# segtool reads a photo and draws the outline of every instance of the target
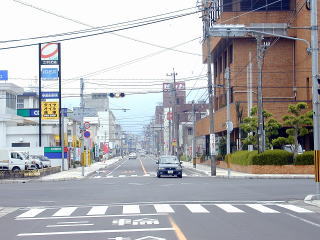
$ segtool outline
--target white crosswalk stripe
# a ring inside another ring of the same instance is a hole
[[[59,209],[55,214],[54,212],[53,216],[60,216],[58,217],[65,216],[69,216],[78,208],[76,207],[66,207]]]
[[[199,204],[185,204],[185,206],[191,211],[189,212],[196,213],[209,213],[209,211],[201,205]]]
[[[154,207],[158,213],[174,213],[174,211],[170,205],[168,204],[154,204]]]
[[[108,206],[94,206],[94,208],[93,206],[87,214],[88,215],[104,215],[106,212],[108,208]]]
[[[111,205],[71,207],[66,207],[56,208],[52,207],[48,208],[31,208],[26,210],[22,209],[24,212],[16,217],[18,219],[27,219],[49,217],[67,217],[75,217],[80,216],[84,217],[109,215],[148,214],[179,214],[180,211],[187,211],[194,214],[204,213],[209,214],[214,214],[215,212],[223,210],[226,214],[243,213],[251,213],[255,211],[261,214],[279,214],[291,211],[297,213],[315,213],[303,207],[290,204],[246,203],[239,203],[235,204],[225,203],[180,203],[170,204],[160,203],[158,204],[141,204],[121,205],[122,211],[119,209],[119,205]],[[115,207],[117,207],[116,212],[111,209]],[[84,216],[80,215],[86,211],[87,212]],[[113,213],[108,215],[109,210]],[[0,213],[3,211],[1,208]],[[153,207],[153,210],[149,207]]]
[[[288,209],[294,212],[301,213],[311,213],[313,212],[304,208],[298,207],[293,205],[279,204],[278,205],[278,206]]]
[[[273,209],[267,207],[261,204],[247,204],[245,205],[256,210],[263,213],[279,213],[279,212]]]
[[[234,205],[228,204],[216,204],[216,206],[220,208],[229,213],[241,213],[245,212],[243,211],[242,210],[238,208],[233,206]]]
[[[123,208],[123,214],[138,214],[140,213],[140,209],[139,205],[124,205]]]

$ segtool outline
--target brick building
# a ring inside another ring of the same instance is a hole
[[[300,41],[267,36],[263,39],[271,44],[266,50],[262,72],[263,96],[263,108],[272,113],[277,120],[282,121],[283,115],[287,114],[288,104],[293,104],[299,102],[307,102],[311,110],[312,98],[311,89],[312,85],[311,68],[311,56],[306,52],[307,45]],[[257,105],[257,92],[258,74],[256,52],[257,45],[254,37],[231,38],[209,37],[212,59],[213,83],[225,85],[224,73],[228,66],[231,71],[231,106],[231,119],[235,128],[231,135],[232,141],[237,143],[239,126],[236,110],[236,102],[244,109],[244,117],[248,116],[251,107]],[[289,28],[310,26],[310,14],[305,1],[299,0],[211,0],[203,0],[203,4],[210,4],[210,16],[211,24],[243,24],[247,26],[252,24],[273,23],[289,24],[288,36],[310,40],[310,31],[306,29]],[[215,88],[214,94],[215,98],[215,131],[218,136],[225,135],[226,109],[226,88]],[[197,136],[207,136],[209,132],[209,118],[204,118],[197,122],[196,132]],[[300,142],[307,148],[313,148],[312,136],[307,136]],[[203,43],[203,63],[207,62],[207,38]]]

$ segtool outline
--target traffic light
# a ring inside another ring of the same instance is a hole
[[[112,98],[118,98],[125,97],[125,93],[109,93],[109,96]]]

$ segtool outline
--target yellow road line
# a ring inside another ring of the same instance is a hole
[[[179,240],[187,240],[186,236],[184,234],[177,224],[175,222],[171,216],[167,216],[169,217],[170,224],[171,222],[172,227],[174,230],[178,239]]]
[[[147,174],[147,172],[140,158],[139,158],[143,172],[145,173],[143,174]]]

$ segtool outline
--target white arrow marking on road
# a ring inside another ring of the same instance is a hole
[[[127,225],[131,225],[132,223],[131,219],[116,219],[114,220],[113,220],[112,224],[115,225],[122,226]]]
[[[235,207],[230,204],[214,204],[218,207],[229,213],[242,213],[245,211],[239,210],[241,209]]]
[[[145,237],[134,239],[137,240],[167,240],[164,238],[160,238],[151,236],[147,236]]]
[[[76,207],[65,207],[60,209],[54,214],[52,215],[54,216],[69,216],[78,208]]]
[[[140,210],[139,205],[124,205],[123,208],[123,214],[139,214],[140,212]]]
[[[18,216],[17,218],[28,218],[37,216],[37,215],[46,210],[47,209],[30,209],[30,210]]]
[[[154,206],[157,212],[160,213],[174,213],[174,211],[169,204],[154,204]]]
[[[193,213],[209,213],[209,211],[202,206],[203,205],[197,204],[185,204],[186,207]]]
[[[150,225],[155,224],[155,225],[159,224],[159,220],[158,219],[154,219],[144,218],[143,219],[139,219],[135,220],[132,221],[132,225]]]
[[[279,213],[279,212],[275,210],[262,205],[263,204],[246,204],[247,206],[256,210],[263,213]]]
[[[94,206],[94,208],[93,206],[87,214],[88,215],[104,215],[106,212],[108,208],[108,206]]]
[[[279,206],[290,210],[298,213],[313,213],[312,211],[299,207],[293,205],[277,204]]]

